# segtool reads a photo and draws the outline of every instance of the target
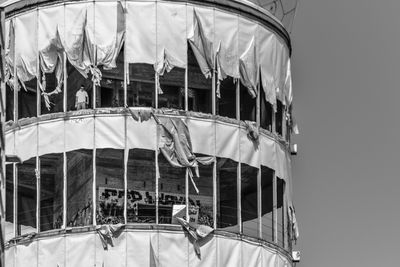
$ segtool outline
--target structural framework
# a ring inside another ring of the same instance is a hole
[[[290,64],[291,46],[289,33],[297,4],[297,0],[261,1],[192,0],[84,1],[9,0],[0,4],[5,11],[4,33],[5,39],[5,68],[2,94],[5,100],[5,151],[9,160],[5,166],[5,215],[1,217],[4,233],[6,266],[292,266],[292,243],[297,239],[298,231],[291,196],[291,134],[297,130],[292,113],[292,89]]]

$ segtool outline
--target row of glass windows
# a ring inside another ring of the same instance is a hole
[[[25,84],[26,90],[21,89],[17,95],[7,85],[6,102],[6,120],[13,120],[15,115],[18,119],[44,114],[91,108],[128,107],[140,107],[171,108],[213,114],[212,79],[206,79],[202,73],[191,48],[188,45],[188,83],[187,94],[185,92],[185,70],[178,68],[173,69],[159,78],[162,94],[157,93],[155,72],[153,66],[148,64],[130,64],[127,68],[128,77],[125,85],[124,76],[123,47],[117,61],[117,69],[100,69],[102,73],[102,79],[99,86],[94,86],[91,75],[86,79],[68,62],[65,70],[67,88],[65,92],[50,94],[48,106],[42,95],[39,104],[37,97],[37,78]],[[238,81],[229,77],[220,82],[220,98],[215,97],[215,114],[226,117],[237,119],[253,121],[257,121],[257,98],[252,99],[244,86]],[[278,99],[277,112],[274,113],[271,104],[266,101],[264,92],[260,88],[260,126],[270,131],[274,131],[280,135],[289,138],[287,123],[285,112],[285,108]],[[52,92],[57,86],[55,74],[44,74],[40,82],[42,88],[46,88],[46,92]],[[14,101],[18,101],[17,107],[14,111]],[[81,86],[84,90],[79,92]],[[187,95],[187,108],[185,101]]]
[[[286,222],[284,199],[285,185],[284,181],[274,176],[273,170],[263,166],[260,171],[256,168],[224,158],[217,158],[216,165],[199,166],[200,177],[193,179],[200,193],[197,193],[192,183],[186,180],[186,169],[172,167],[160,153],[156,163],[155,152],[150,150],[132,149],[127,153],[126,169],[124,165],[124,150],[110,149],[97,149],[94,155],[93,150],[76,150],[63,154],[50,154],[30,159],[21,164],[6,165],[6,239],[32,232],[39,232],[66,227],[88,226],[95,224],[139,223],[178,224],[176,217],[186,218],[186,209],[189,208],[190,221],[196,223],[273,242],[283,247],[288,247],[288,232],[284,229]],[[216,184],[215,193],[213,186],[214,168],[215,168]],[[160,179],[156,179],[156,164],[159,168]],[[126,191],[124,176],[126,170],[127,186]],[[214,192],[217,196],[214,203]],[[186,204],[186,196],[190,200]]]

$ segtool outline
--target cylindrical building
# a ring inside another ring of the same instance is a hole
[[[5,9],[6,113],[6,154],[15,160],[6,164],[6,217],[3,223],[6,241],[5,266],[221,266],[292,266],[292,244],[298,234],[291,196],[290,137],[296,127],[292,118],[292,89],[290,65],[291,45],[289,35],[298,0],[205,0],[128,0],[124,1],[98,0],[88,1],[8,0],[0,4]]]

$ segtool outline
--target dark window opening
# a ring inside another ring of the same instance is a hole
[[[233,78],[232,77],[228,77],[222,81],[220,85],[220,92],[221,98],[217,99],[218,103],[217,108],[218,106],[218,111],[217,113],[218,115],[227,117],[232,118],[236,118],[236,85]]]
[[[258,214],[257,181],[258,169],[250,166],[246,164],[241,163],[241,210],[242,224],[243,234],[253,237],[258,237]]]
[[[258,98],[252,98],[252,96],[248,93],[248,89],[244,86],[241,83],[240,88],[240,119],[243,121],[247,120],[250,121],[255,121],[256,119],[256,99]]]

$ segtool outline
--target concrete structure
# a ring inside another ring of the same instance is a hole
[[[292,266],[291,250],[293,241],[298,235],[293,205],[291,200],[290,137],[295,128],[292,117],[292,88],[290,66],[291,47],[289,33],[297,4],[296,0],[264,1],[153,1],[34,1],[4,1],[6,54],[6,155],[17,155],[22,163],[11,163],[6,165],[6,217],[4,223],[6,244],[5,263],[10,266]],[[80,99],[78,91],[82,85],[89,98]]]

